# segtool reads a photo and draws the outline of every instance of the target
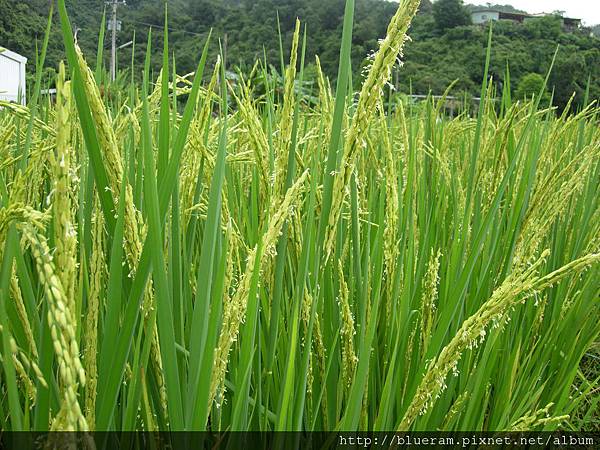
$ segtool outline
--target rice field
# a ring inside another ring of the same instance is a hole
[[[599,372],[580,369],[580,362],[598,348],[600,329],[600,108],[595,104],[570,115],[539,107],[539,101],[521,102],[511,99],[509,82],[500,93],[485,75],[479,109],[451,119],[443,113],[444,102],[406,103],[393,96],[387,85],[419,1],[402,0],[363,80],[352,80],[350,57],[354,1],[347,0],[338,77],[334,87],[319,69],[315,103],[308,103],[295,87],[303,78],[306,55],[304,29],[298,22],[281,90],[262,61],[234,83],[228,82],[220,56],[202,52],[196,73],[180,77],[169,55],[166,33],[162,72],[153,76],[147,60],[143,80],[112,96],[104,95],[103,66],[90,67],[76,45],[63,0],[58,1],[67,59],[58,72],[56,102],[40,97],[45,42],[41,49],[37,81],[27,107],[3,103],[0,113],[0,430],[307,430],[583,430],[598,425]],[[262,95],[251,80],[262,80]]]

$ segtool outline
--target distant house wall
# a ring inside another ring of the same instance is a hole
[[[471,15],[472,23],[476,25],[486,23],[490,21],[495,21],[499,20],[500,16],[499,12],[495,11],[474,11]]]
[[[0,50],[0,99],[5,101],[18,102],[25,104],[26,83],[25,79],[27,58],[24,57],[8,50]]]

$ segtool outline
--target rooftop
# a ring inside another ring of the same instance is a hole
[[[20,63],[25,63],[27,62],[27,58],[23,56],[9,50],[5,48],[0,46],[0,56],[3,56],[16,61]]]

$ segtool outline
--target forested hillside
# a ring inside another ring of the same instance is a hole
[[[336,76],[344,4],[344,0],[169,0],[170,43],[180,74],[192,71],[209,30],[213,28],[213,56],[218,49],[219,39],[225,48],[229,68],[250,66],[258,59],[266,58],[276,69],[280,70],[278,18],[283,39],[283,52],[287,53],[296,16],[307,26],[307,76],[311,75],[315,54],[319,54],[324,71],[332,78]],[[511,85],[515,93],[522,79],[531,73],[546,74],[558,45],[555,68],[549,80],[557,106],[564,106],[573,92],[577,93],[577,101],[581,104],[589,79],[591,98],[600,98],[600,38],[590,36],[590,28],[568,34],[562,30],[559,18],[547,17],[524,24],[505,22],[495,24],[491,71],[500,88],[504,81],[507,65],[510,69]],[[452,81],[458,80],[454,90],[455,95],[463,93],[475,96],[479,94],[487,39],[487,28],[470,25],[466,7],[456,22],[442,23],[434,10],[442,4],[460,4],[460,0],[439,0],[435,3],[423,0],[420,12],[414,21],[404,55],[404,66],[394,75],[400,92],[441,94]],[[49,8],[49,0],[0,0],[0,44],[35,60],[36,45],[40,47]],[[119,8],[119,17],[124,23],[118,38],[119,45],[132,40],[135,32],[135,70],[138,78],[149,28],[153,27],[153,66],[159,67],[164,19],[164,0],[131,0]],[[388,22],[395,10],[397,4],[382,0],[357,0],[352,52],[355,79],[357,83],[366,57],[376,46],[378,39],[384,36]],[[104,2],[100,0],[74,0],[66,2],[75,27],[79,29],[77,37],[90,62],[94,62]],[[62,57],[62,41],[55,16],[53,32],[48,51],[47,66],[54,69]],[[130,66],[132,51],[130,47],[119,51],[119,62],[122,69]],[[104,46],[108,50],[109,42],[108,35]],[[109,54],[107,50],[104,55],[107,63]]]

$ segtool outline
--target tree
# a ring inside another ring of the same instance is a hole
[[[464,5],[462,0],[439,0],[433,4],[433,13],[437,29],[443,32],[448,29],[459,26],[470,25],[471,21],[470,15],[468,10]]]
[[[420,14],[428,14],[432,12],[433,8],[433,6],[430,0],[422,0],[419,7],[418,12]]]
[[[276,10],[279,14],[284,62],[288,61],[296,16],[307,27],[306,65],[314,61],[314,55],[319,55],[322,69],[334,87],[337,73],[345,0],[170,0],[169,5],[170,53],[175,56],[178,74],[189,73],[195,69],[209,31],[214,30],[208,55],[219,54],[219,43],[227,33],[227,69],[248,73],[256,60],[266,56],[267,65],[273,65],[280,71],[280,53]],[[547,86],[555,106],[562,112],[575,92],[574,110],[582,107],[585,99],[600,101],[600,39],[589,35],[592,29],[565,31],[558,16],[547,16],[524,22],[501,21],[495,22],[490,71],[496,84],[503,81],[507,65],[510,69],[511,86],[516,91],[523,77],[533,73],[545,75],[549,70],[556,48],[560,46]],[[480,93],[489,34],[484,27],[472,26],[460,0],[422,0],[419,12],[412,22],[409,33],[412,39],[404,48],[404,66],[394,73],[394,79],[404,93],[441,95],[451,82],[458,80],[451,94],[458,96],[461,90],[475,96]],[[49,0],[0,0],[0,45],[29,58],[28,75],[32,81],[35,74],[35,60],[43,39],[49,10]],[[141,78],[150,24],[155,28],[151,38],[151,68],[156,75],[162,65],[164,0],[127,0],[127,6],[118,10],[124,27],[118,36],[118,45],[133,40],[135,31],[134,77]],[[355,90],[361,81],[361,61],[378,46],[377,40],[385,36],[389,21],[398,8],[398,2],[379,0],[356,0],[351,57]],[[103,2],[98,0],[66,0],[73,26],[79,28],[78,41],[89,64],[94,68]],[[56,69],[65,56],[59,18],[55,12],[44,66]],[[119,58],[124,69],[132,56],[132,46],[119,51]],[[537,95],[541,83],[531,89],[525,81],[519,97]],[[497,5],[501,0],[488,0],[494,10],[514,11],[513,7]],[[43,86],[52,85],[50,73],[44,73]],[[468,0],[468,3],[485,4],[487,0]],[[107,49],[111,39],[107,35],[104,45]],[[110,51],[104,51],[106,67]],[[596,29],[600,37],[600,25]]]
[[[518,85],[516,96],[519,99],[525,100],[530,99],[534,96],[539,96],[542,91],[542,97],[540,101],[540,105],[548,105],[550,98],[550,96],[544,85],[544,78],[540,75],[536,73],[529,73],[522,78]]]

